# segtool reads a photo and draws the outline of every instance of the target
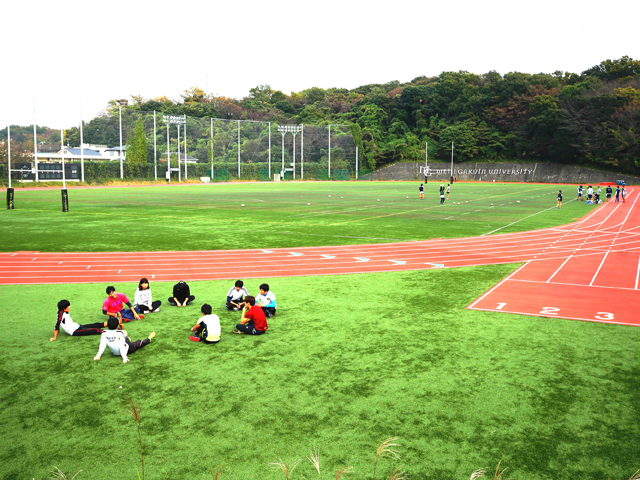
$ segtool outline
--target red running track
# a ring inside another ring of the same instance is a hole
[[[144,276],[155,281],[199,280],[324,275],[446,268],[520,262],[527,263],[466,308],[636,325],[640,325],[632,305],[639,300],[638,277],[640,270],[640,204],[636,206],[638,195],[631,189],[625,203],[610,203],[597,208],[581,220],[564,226],[527,232],[465,238],[367,245],[220,251],[108,253],[52,253],[30,252],[0,253],[0,284],[34,284],[135,282]]]

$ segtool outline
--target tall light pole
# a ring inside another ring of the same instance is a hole
[[[303,130],[300,125],[278,125],[278,130],[282,135],[282,171],[285,172],[284,153],[284,138],[287,133],[292,133],[293,137],[293,162],[292,164],[293,178],[295,181],[295,135]]]
[[[171,124],[175,124],[178,129],[178,144],[177,148],[178,156],[178,166],[179,182],[181,181],[180,170],[180,155],[179,134],[180,126],[186,122],[185,118],[181,116],[167,115],[163,115],[163,120],[167,126],[167,145],[168,167],[168,180],[170,181],[171,168],[170,165],[170,135],[169,130]]]
[[[451,153],[451,174],[450,183],[453,183],[453,165],[454,147],[454,142],[452,142]]]
[[[122,105],[127,106],[129,102],[125,99],[115,100],[119,107],[119,126],[120,148],[119,152],[120,164],[120,171],[121,179],[123,179],[123,156],[122,158],[123,151],[122,128]]]

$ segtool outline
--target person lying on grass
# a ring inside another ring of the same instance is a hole
[[[141,313],[158,312],[161,304],[160,300],[153,301],[152,295],[148,280],[146,278],[142,278],[139,283],[139,285],[134,294],[134,306],[138,308]]]
[[[62,300],[57,305],[58,309],[57,318],[54,330],[54,334],[53,338],[50,338],[50,341],[55,341],[57,337],[60,327],[68,334],[71,336],[80,336],[95,335],[103,333],[102,328],[107,326],[107,322],[101,322],[89,324],[81,325],[73,321],[69,313],[70,309],[70,302],[67,300]]]
[[[208,304],[204,304],[201,308],[202,316],[191,330],[195,335],[190,336],[190,341],[203,342],[206,344],[214,344],[219,342],[221,334],[220,320],[218,316],[212,314],[212,307]]]
[[[132,342],[128,336],[126,331],[122,330],[122,324],[117,317],[110,317],[107,323],[108,329],[102,333],[98,353],[94,358],[95,362],[99,360],[107,345],[115,356],[121,355],[124,363],[130,362],[126,355],[133,353],[149,344],[156,335],[155,331],[151,333],[147,339]]]
[[[244,297],[249,295],[247,289],[243,286],[243,282],[241,280],[237,280],[234,286],[230,288],[227,294],[227,300],[226,305],[227,309],[235,311],[239,310],[243,307],[244,303]]]
[[[242,316],[239,324],[233,329],[233,333],[239,334],[260,335],[264,334],[268,328],[268,327],[265,315],[262,309],[256,305],[256,299],[252,296],[247,296],[245,299],[245,305],[242,312]]]
[[[145,315],[137,315],[140,313],[138,307],[132,307],[131,303],[126,295],[116,292],[115,287],[111,286],[107,286],[106,291],[108,296],[103,303],[102,312],[110,317],[116,317],[119,312],[124,322],[142,319]],[[127,305],[128,309],[124,309],[124,305]]]
[[[195,298],[195,296],[191,295],[189,287],[187,283],[182,280],[173,286],[173,296],[168,299],[169,303],[173,306],[183,307],[191,303]]]
[[[276,298],[273,292],[269,291],[269,284],[264,283],[259,286],[260,294],[256,296],[256,305],[260,307],[263,311],[266,317],[269,318],[273,316],[276,312]]]

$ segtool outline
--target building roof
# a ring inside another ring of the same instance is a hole
[[[118,146],[114,147],[112,147],[105,150],[105,152],[114,151],[120,151],[120,147]],[[127,146],[125,145],[122,146],[122,151],[126,151]]]
[[[84,148],[84,156],[97,156],[102,157],[101,153],[95,150]],[[66,151],[70,153],[68,154],[74,155],[78,155],[78,156],[83,154],[81,148],[66,148]]]

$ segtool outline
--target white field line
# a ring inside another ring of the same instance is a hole
[[[543,317],[556,319],[563,320],[563,319],[572,320],[586,321],[599,323],[614,324],[632,326],[639,326],[633,323],[601,320],[593,318],[572,317],[566,316],[552,316],[541,314],[528,313],[524,312],[513,311],[503,310],[497,311],[493,309],[479,308],[472,308],[478,310],[492,312],[499,312],[508,313],[531,316],[539,317]],[[466,308],[471,309],[471,306]]]
[[[484,294],[467,307],[465,308],[472,308],[479,302],[491,293],[501,285],[508,280],[514,275],[529,264],[529,262],[526,262],[526,263],[517,269],[513,272]]]

